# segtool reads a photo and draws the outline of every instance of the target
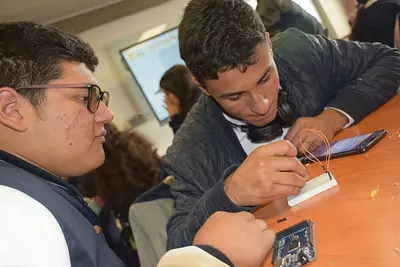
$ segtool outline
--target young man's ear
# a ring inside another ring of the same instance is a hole
[[[18,95],[15,90],[10,88],[4,87],[0,89],[0,124],[19,132],[23,132],[27,130],[27,125],[24,120],[22,109],[22,105],[24,101],[22,96]]]
[[[206,95],[210,96],[210,94],[208,90],[204,87],[203,86],[203,85],[199,83],[201,82],[198,82],[196,78],[193,77],[192,79],[193,83],[195,83]]]
[[[270,38],[270,35],[267,31],[266,33],[266,39],[268,43],[270,51],[272,56],[274,55],[273,53],[273,49],[272,42]]]

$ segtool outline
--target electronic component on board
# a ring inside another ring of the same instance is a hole
[[[304,221],[285,229],[281,231],[276,234],[275,244],[273,254],[273,259],[274,267],[296,267],[301,266],[310,262],[316,259],[315,238],[314,223],[309,220],[304,220]]]

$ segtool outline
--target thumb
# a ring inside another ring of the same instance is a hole
[[[266,256],[273,247],[274,245],[276,235],[274,231],[270,230],[266,230],[262,232],[262,237],[263,243],[261,244],[264,249],[265,255]]]
[[[294,124],[289,130],[287,134],[284,138],[284,139],[289,141],[292,142],[295,137],[298,133],[301,127],[299,125],[299,120],[294,123]]]

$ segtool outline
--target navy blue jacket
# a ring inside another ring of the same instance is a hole
[[[0,150],[0,181],[0,185],[10,187],[20,191],[28,195],[39,202],[49,210],[57,220],[62,230],[68,246],[70,257],[72,267],[125,267],[121,261],[109,247],[102,233],[97,234],[93,226],[99,225],[97,216],[87,205],[77,190],[72,186],[49,173],[20,159]]]

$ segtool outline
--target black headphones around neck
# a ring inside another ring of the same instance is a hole
[[[296,115],[294,107],[288,103],[288,97],[287,92],[280,88],[278,95],[278,102],[277,115],[275,119],[267,125],[260,127],[255,126],[251,125],[238,125],[231,123],[233,127],[234,127],[243,132],[247,133],[248,138],[250,139],[252,143],[260,143],[269,142],[277,138],[283,134],[283,128],[292,126],[296,119]]]

